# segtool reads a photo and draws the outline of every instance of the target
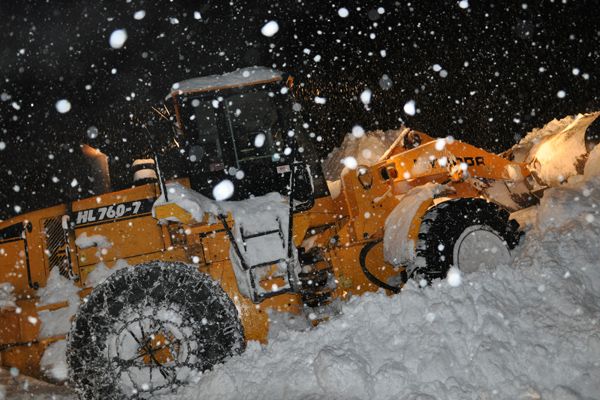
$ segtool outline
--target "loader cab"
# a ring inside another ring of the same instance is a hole
[[[298,105],[294,104],[289,85],[291,81],[285,74],[270,69],[253,67],[222,75],[192,79],[175,84],[167,100],[172,101],[181,135],[180,151],[185,158],[186,171],[193,189],[212,198],[214,186],[226,179],[234,183],[234,193],[230,200],[239,200],[272,192],[278,192],[286,196],[290,194],[290,173],[295,172],[294,198],[303,201],[328,194],[316,155],[304,134]]]

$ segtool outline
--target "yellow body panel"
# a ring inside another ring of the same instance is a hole
[[[9,283],[15,287],[15,290],[22,291],[26,290],[25,285],[27,284],[26,243],[24,240],[12,240],[14,241],[3,243],[2,249],[3,251],[0,256],[3,261],[2,263],[3,267],[0,273],[0,281]]]
[[[114,222],[79,228],[75,228],[75,236],[79,237],[85,233],[87,236],[98,235],[108,238],[111,242],[109,247],[94,246],[86,248],[80,248],[77,253],[78,255],[78,263],[80,266],[94,265],[102,261],[113,261],[119,259],[127,259],[136,255],[153,253],[160,249],[165,249],[165,243],[161,227],[157,224],[155,219],[149,215],[139,218],[118,220]]]
[[[189,213],[178,205],[173,203],[168,203],[163,205],[162,205],[155,208],[155,218],[161,220],[166,220],[170,219],[175,218],[179,221],[185,224],[189,224],[193,223],[193,219],[190,213]]]

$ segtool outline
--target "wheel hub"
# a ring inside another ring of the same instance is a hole
[[[511,259],[510,253],[504,240],[496,232],[484,225],[477,225],[466,228],[456,242],[454,249],[454,264],[462,271],[466,273],[472,272],[488,268],[492,268],[502,264],[508,264]]]
[[[142,338],[142,345],[138,348],[138,353],[142,358],[144,363],[148,365],[166,365],[176,360],[179,352],[181,348],[180,343],[170,331],[167,335],[161,332],[156,332],[147,337]]]
[[[158,311],[149,309],[132,311],[131,317],[121,323],[115,336],[107,342],[110,357],[113,361],[113,367],[119,371],[121,386],[125,392],[141,398],[158,393],[174,389],[196,371],[202,346],[198,341],[191,337],[192,331],[186,324],[180,314],[175,309],[163,309]]]

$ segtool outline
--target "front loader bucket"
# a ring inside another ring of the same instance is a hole
[[[535,129],[510,150],[502,155],[514,161],[526,163],[532,174],[541,186],[558,186],[572,176],[582,174],[589,151],[586,147],[586,130],[600,115],[600,111],[590,113],[569,116],[559,120],[553,120],[540,129]]]

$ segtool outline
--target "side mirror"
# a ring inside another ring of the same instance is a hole
[[[403,137],[402,142],[402,144],[405,150],[409,150],[417,147],[420,146],[422,141],[420,136],[417,132],[410,131]]]

